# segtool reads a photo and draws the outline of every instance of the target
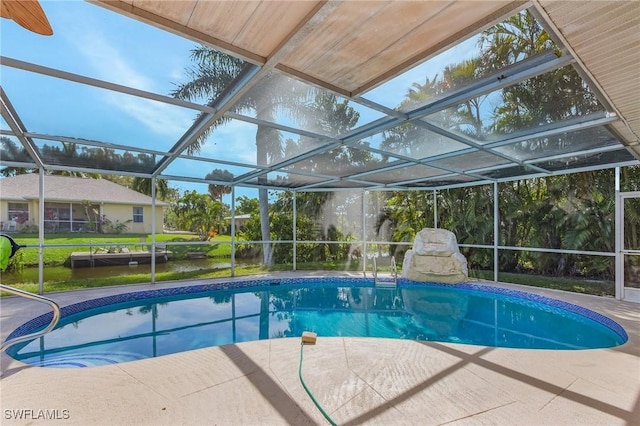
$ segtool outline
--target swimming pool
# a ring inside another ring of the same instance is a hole
[[[301,336],[303,331],[314,331],[320,336],[348,336],[390,338],[460,343],[500,347],[573,350],[612,347],[623,344],[628,338],[623,328],[607,317],[576,305],[528,293],[477,284],[467,283],[454,286],[434,283],[418,283],[400,279],[396,288],[375,287],[371,279],[355,278],[298,278],[242,281],[128,293],[91,300],[63,307],[60,323],[52,332],[40,338],[14,346],[8,351],[11,356],[28,364],[47,367],[85,367],[130,361],[201,348],[256,340]],[[22,325],[11,334],[8,339],[36,331],[48,324],[51,314],[44,314]]]

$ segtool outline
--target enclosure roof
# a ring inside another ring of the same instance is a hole
[[[2,54],[3,73],[9,69],[143,99],[192,114],[191,125],[183,127],[172,141],[116,140],[73,129],[61,134],[22,118],[33,105],[17,100],[20,94],[2,77],[2,134],[20,143],[21,153],[3,149],[0,166],[132,175],[225,185],[298,190],[387,189],[441,188],[636,164],[640,158],[640,1],[595,2],[549,1],[204,1],[96,0],[89,3],[235,56],[244,64],[231,83],[214,99],[181,100],[131,84],[122,84],[31,61]],[[494,62],[461,83],[420,99],[418,87],[445,75],[454,56],[458,62],[478,59],[480,34],[527,10],[548,33],[555,47],[530,55],[519,54],[503,66]],[[355,126],[330,129],[324,121],[292,116],[293,106],[286,111],[284,94],[311,93],[334,94],[338,102],[347,101],[360,115]],[[575,69],[595,99],[586,108],[560,106],[575,88],[562,86],[567,82],[558,78],[556,90],[540,86],[540,76],[548,81],[568,67]],[[535,90],[547,115],[505,125],[504,113],[515,105],[504,100],[521,90]],[[245,132],[254,136],[259,129],[271,129],[271,138],[282,143],[279,154],[243,150],[233,136]],[[95,150],[111,150],[111,160],[96,158]],[[89,156],[64,151],[71,144]],[[431,74],[424,70],[441,61],[442,65]],[[194,150],[204,135],[209,135],[199,150]],[[66,31],[52,23],[54,34]]]

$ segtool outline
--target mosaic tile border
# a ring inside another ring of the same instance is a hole
[[[330,286],[359,285],[374,285],[373,278],[343,277],[331,277],[327,278],[311,277],[301,277],[299,278],[279,278],[248,280],[184,286],[162,289],[123,293],[89,300],[61,307],[61,319],[91,309],[103,307],[110,305],[141,300],[184,295],[219,290],[225,290],[241,288],[271,288],[275,286],[299,286],[303,284]],[[522,291],[490,286],[485,284],[465,283],[455,285],[431,282],[427,283],[416,282],[401,278],[397,280],[399,286],[430,286],[434,287],[463,289],[469,291],[488,293],[509,298],[515,298],[564,310],[580,315],[597,322],[614,331],[625,343],[629,337],[623,327],[613,320],[601,314],[581,306],[548,297]],[[15,329],[7,338],[7,340],[34,332],[46,326],[51,321],[52,312],[34,318]]]

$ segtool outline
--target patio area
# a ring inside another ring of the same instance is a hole
[[[640,417],[640,317],[636,304],[591,296],[505,284],[486,283],[540,294],[580,305],[610,317],[626,329],[629,339],[624,345],[610,349],[567,351],[510,349],[445,343],[363,338],[318,338],[317,345],[305,345],[302,373],[306,383],[318,402],[337,424],[431,425],[442,424],[553,425],[638,425]],[[133,362],[81,369],[63,369],[28,367],[2,354],[3,377],[0,382],[3,424],[51,424],[44,416],[49,415],[64,424],[152,425],[175,424],[299,425],[328,423],[305,391],[299,379],[300,339],[290,338],[245,343],[202,349]],[[36,303],[12,298],[2,298],[2,341],[17,326],[47,310]],[[63,306],[80,301],[117,293],[177,286],[177,282],[47,294]],[[202,284],[194,281],[178,285]]]

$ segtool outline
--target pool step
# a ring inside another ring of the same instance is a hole
[[[47,356],[46,359],[38,363],[30,362],[33,366],[35,364],[41,367],[66,368],[79,368],[115,364],[129,361],[140,360],[148,357],[143,355],[127,352],[93,352],[89,353],[68,355],[61,355]]]

